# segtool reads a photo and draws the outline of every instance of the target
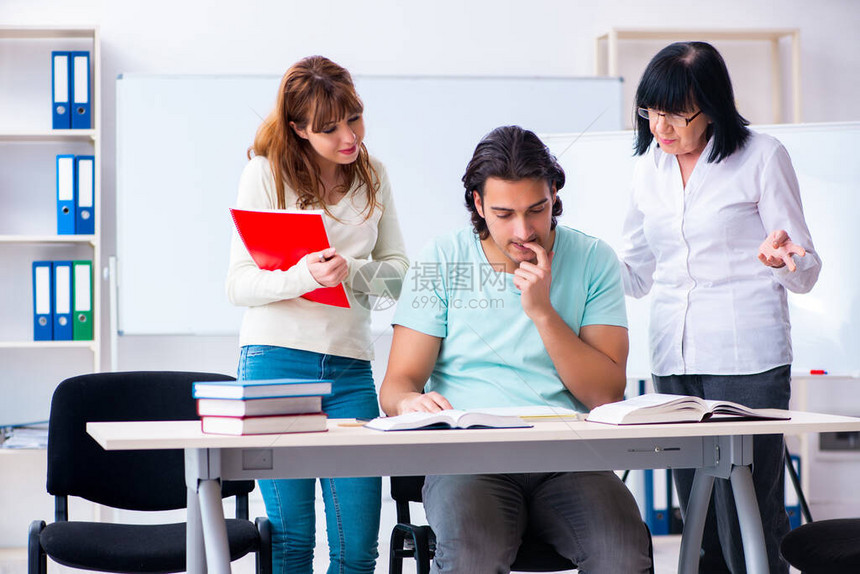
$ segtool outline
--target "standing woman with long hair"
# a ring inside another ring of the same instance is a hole
[[[636,90],[636,153],[641,156],[634,173],[631,205],[625,220],[622,274],[626,293],[638,298],[652,290],[650,329],[651,367],[657,392],[735,401],[753,408],[789,408],[792,353],[786,292],[807,293],[815,284],[821,267],[803,213],[798,182],[787,151],[775,138],[750,130],[737,109],[726,63],[714,47],[704,42],[679,42],[662,49],[649,63]],[[755,436],[752,476],[763,525],[770,572],[788,574],[788,565],[779,555],[779,543],[790,528],[784,505],[784,446],[782,434]],[[728,481],[717,480],[705,528],[699,572],[739,574],[746,571],[737,515]],[[683,512],[690,497],[693,470],[674,470],[674,476]]]
[[[385,168],[364,147],[363,106],[347,70],[320,55],[299,60],[283,75],[274,111],[260,125],[240,181],[237,206],[244,209],[323,210],[331,248],[309,254],[285,272],[259,270],[236,233],[233,237],[227,283],[228,298],[234,305],[247,307],[240,328],[239,379],[325,378],[334,380],[331,394],[323,398],[323,410],[332,418],[378,416],[378,403],[370,365],[374,347],[370,332],[370,311],[374,297],[397,297],[408,263]],[[375,571],[382,487],[380,478],[324,478],[320,480],[324,500],[330,556],[329,573],[368,574]],[[312,573],[315,535],[314,479],[260,480],[260,487],[273,528],[273,573],[278,574]],[[344,284],[351,308],[342,308],[308,301],[300,296],[317,288]]]

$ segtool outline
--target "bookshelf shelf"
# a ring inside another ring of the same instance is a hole
[[[83,349],[96,350],[93,341],[0,341],[0,349],[73,349],[78,348]]]
[[[70,130],[53,130],[28,132],[14,131],[0,131],[0,141],[5,142],[55,142],[84,141],[95,142],[98,136],[95,130]]]
[[[94,37],[96,30],[91,27],[56,27],[48,26],[40,27],[18,26],[0,26],[0,39],[4,38],[13,39],[59,39],[76,38],[89,39]]]
[[[18,243],[23,244],[78,244],[82,243],[95,247],[98,237],[94,235],[0,235],[0,244],[14,244]]]

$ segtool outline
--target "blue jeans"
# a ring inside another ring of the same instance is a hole
[[[494,574],[510,572],[524,532],[553,546],[556,552],[577,564],[581,573],[596,574],[639,574],[647,572],[651,565],[648,553],[649,539],[634,499],[620,479],[613,472],[567,472],[551,473],[427,476],[422,494],[427,518],[438,539],[431,573]]]
[[[743,375],[688,375],[654,376],[655,388],[662,393],[692,395],[708,399],[729,400],[754,408],[788,408],[790,396],[790,366],[784,365],[759,374]],[[784,499],[784,474],[785,470],[784,443],[782,435],[755,435],[754,442],[752,478],[762,521],[770,573],[775,574],[788,574],[789,568],[779,553],[780,542],[790,529]],[[730,483],[726,480],[716,479],[704,530],[699,572],[710,574],[726,573],[741,574],[746,572],[741,534]],[[672,471],[684,516],[692,485],[694,471],[689,469]]]
[[[369,361],[279,347],[254,345],[242,347],[239,364],[238,379],[268,379],[285,377],[333,379],[332,393],[322,399],[322,408],[331,418],[374,417],[379,415],[377,398]],[[378,553],[377,549],[381,504],[381,478],[320,478],[324,498],[330,559],[328,574],[373,574]],[[260,480],[259,484],[273,532],[273,574],[312,574],[315,537],[315,479],[283,479],[279,480]]]

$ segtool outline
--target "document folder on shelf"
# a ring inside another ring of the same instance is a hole
[[[75,214],[75,233],[79,235],[90,235],[95,233],[94,214],[94,156],[76,156],[75,161],[75,199],[76,203]]]
[[[76,207],[75,188],[75,155],[56,155],[57,218],[57,235],[75,234]]]
[[[71,129],[71,110],[70,106],[71,92],[71,61],[70,52],[64,51],[53,51],[52,56],[52,129]]]
[[[73,340],[93,340],[93,320],[92,316],[93,300],[92,261],[86,260],[72,261],[73,277],[73,307],[72,311],[73,323]]]
[[[72,340],[73,331],[72,326],[72,261],[53,261],[54,315],[53,340]]]
[[[34,321],[34,341],[53,340],[53,325],[52,306],[53,302],[52,281],[52,263],[48,261],[34,261],[32,264],[33,286]]]
[[[74,51],[70,53],[72,64],[72,88],[71,129],[91,129],[90,67],[90,56],[88,51]]]
[[[668,470],[661,469],[653,470],[649,469],[644,471],[645,509],[645,521],[653,535],[663,535],[669,533],[669,508],[668,499],[670,480]]]

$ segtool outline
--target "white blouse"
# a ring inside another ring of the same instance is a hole
[[[774,137],[752,132],[744,147],[719,163],[707,162],[713,140],[708,143],[684,188],[677,159],[654,146],[636,163],[630,207],[625,220],[623,248],[620,252],[625,293],[640,298],[653,289],[650,318],[651,368],[655,375],[690,374],[756,374],[792,361],[790,326],[786,289],[799,293],[809,292],[817,280],[821,265],[804,218],[798,183],[787,151]],[[757,259],[759,246],[771,231],[785,229],[793,242],[807,249],[805,257],[795,257],[797,271],[768,268]]]

